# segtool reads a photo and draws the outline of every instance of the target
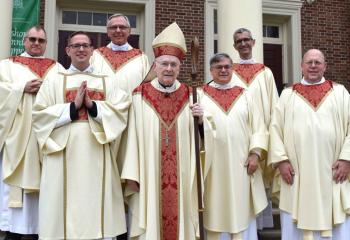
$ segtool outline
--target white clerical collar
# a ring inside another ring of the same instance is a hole
[[[81,72],[86,73],[93,73],[94,70],[92,65],[91,65],[85,69],[86,70],[81,71],[71,64],[69,68],[68,67],[68,72],[71,73]]]
[[[129,45],[128,43],[122,44],[124,45],[119,45],[115,44],[112,42],[111,41],[109,45],[110,47],[113,51],[128,51],[129,49]]]
[[[25,51],[26,52],[23,52],[20,56],[26,57],[37,58],[44,58],[44,56],[32,56]]]
[[[316,85],[321,84],[325,82],[325,78],[323,76],[322,78],[319,82],[313,83],[307,82],[304,78],[301,80],[301,84],[304,85]]]
[[[177,80],[175,80],[173,84],[170,86],[165,87],[161,84],[159,82],[157,77],[156,79],[155,79],[151,82],[152,86],[153,86],[158,90],[165,93],[171,93],[175,91],[179,88],[180,84],[181,83]]]
[[[229,89],[234,87],[234,83],[231,81],[225,84],[220,84],[213,81],[209,84],[209,85],[215,88],[225,90],[225,89]]]
[[[240,59],[240,62],[238,63],[243,64],[254,64],[257,62],[252,58],[250,59]]]

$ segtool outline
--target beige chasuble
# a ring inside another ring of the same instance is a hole
[[[200,92],[199,97],[200,102],[205,111],[204,119],[205,153],[205,163],[204,220],[206,229],[213,232],[225,232],[236,234],[241,232],[247,229],[249,224],[256,216],[260,212],[267,206],[267,202],[266,198],[261,169],[259,167],[252,176],[248,176],[245,164],[251,150],[255,150],[266,151],[268,146],[268,136],[262,116],[258,114],[257,107],[253,102],[248,92],[243,88],[236,86],[226,89],[218,89],[206,84]]]
[[[0,61],[0,143],[0,147],[3,151],[2,176],[4,182],[12,187],[10,192],[9,207],[22,207],[22,198],[20,188],[27,192],[38,191],[40,183],[40,154],[35,135],[32,129],[32,107],[34,103],[36,94],[24,93],[24,89],[27,82],[36,79],[43,81],[52,74],[56,73],[64,67],[50,59],[38,57],[14,56]]]
[[[111,79],[105,76],[82,73],[59,73],[45,81],[37,97],[33,114],[35,131],[37,135],[39,144],[44,154],[42,168],[41,189],[39,209],[39,235],[41,239],[95,239],[113,237],[126,231],[123,199],[117,162],[112,156],[111,142],[119,140],[126,126],[128,109],[130,102],[128,95],[121,90],[117,90]],[[79,119],[62,126],[55,128],[57,122],[63,112],[75,98],[78,89],[82,82],[86,80],[89,97],[96,102],[98,113],[101,117],[100,121],[91,117],[83,107],[79,112]]]
[[[150,82],[140,85],[133,93],[132,107],[130,111],[128,128],[129,136],[127,144],[126,159],[121,178],[137,181],[140,185],[140,193],[133,193],[138,195],[139,201],[131,202],[129,206],[132,216],[130,233],[131,239],[174,240],[195,240],[198,219],[194,148],[193,127],[193,118],[189,106],[191,93],[191,89],[175,80],[176,90],[172,92],[163,92],[157,89],[158,78]]]
[[[349,135],[350,129],[350,111],[349,93],[342,85],[329,81],[315,85],[303,85],[299,83],[283,91],[279,102],[275,109],[270,128],[271,140],[270,165],[288,159],[294,168],[294,180],[292,185],[285,184],[278,172],[275,177],[273,187],[273,195],[279,197],[279,205],[280,209],[290,214],[295,221],[298,229],[321,231],[326,236],[336,224],[342,224],[350,213],[350,180],[337,184],[333,179],[332,164],[339,159],[350,161],[350,139]]]
[[[122,89],[126,92],[131,95],[133,91],[142,81],[145,77],[149,69],[149,65],[147,56],[140,50],[133,48],[129,45],[128,51],[113,51],[109,44],[108,46],[99,48],[95,50],[91,59],[91,63],[95,70],[107,75],[113,76],[113,80],[116,81],[117,86]]]
[[[270,122],[273,109],[277,102],[278,98],[278,94],[274,77],[270,69],[264,65],[259,63],[249,64],[239,64],[235,63],[233,66],[233,72],[232,81],[237,85],[247,89],[252,97],[254,101],[257,105],[259,111],[262,111],[263,119],[267,129],[269,129]],[[266,187],[270,185],[272,180],[272,169],[266,169],[266,161],[262,164],[265,183]],[[266,155],[262,159],[266,160]]]

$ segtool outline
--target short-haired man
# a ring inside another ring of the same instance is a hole
[[[95,50],[91,59],[92,66],[98,71],[105,74],[114,75],[114,79],[119,87],[131,95],[132,91],[140,84],[145,77],[149,69],[148,57],[140,50],[133,48],[127,41],[131,31],[130,23],[128,17],[122,14],[117,13],[109,17],[107,24],[107,33],[111,41],[107,46],[99,48]]]
[[[200,96],[200,102],[205,112],[203,121],[204,125],[205,160],[204,203],[204,223],[207,233],[208,240],[230,239],[257,240],[257,233],[256,216],[266,208],[267,202],[260,164],[261,155],[268,150],[268,136],[262,116],[248,90],[236,85],[232,79],[232,60],[227,54],[221,53],[213,56],[210,61],[210,70],[213,80],[202,88]]]
[[[239,28],[233,33],[234,47],[240,57],[239,63],[233,63],[233,76],[232,80],[236,82],[237,85],[247,89],[254,100],[258,105],[258,109],[262,112],[264,121],[267,130],[269,128],[272,111],[278,99],[278,93],[273,75],[270,69],[263,64],[256,62],[253,57],[252,50],[255,44],[255,40],[252,35],[251,31],[245,28]],[[272,212],[272,206],[270,200],[268,207],[259,217],[257,221],[259,229],[266,227],[273,227]],[[269,188],[271,184],[272,175],[272,170],[266,166],[266,156],[263,156],[261,166],[263,170],[264,180],[266,188]]]
[[[25,52],[18,56],[13,56],[0,61],[0,152],[1,171],[0,192],[0,229],[8,232],[6,239],[20,239],[22,234],[38,234],[38,194],[40,182],[40,162],[41,156],[32,127],[32,107],[37,93],[44,79],[50,75],[57,72],[62,66],[53,60],[44,57],[47,40],[45,30],[39,26],[35,26],[28,29],[25,34],[23,41]]]
[[[273,194],[279,198],[279,207],[281,211],[282,240],[323,239],[339,240],[350,239],[350,135],[350,99],[348,91],[341,85],[325,79],[323,75],[326,69],[325,57],[321,51],[316,49],[306,51],[301,64],[303,78],[300,83],[297,83],[283,91],[273,114],[270,129],[271,140],[270,163],[277,168],[279,172],[275,177]]]
[[[70,37],[65,51],[73,62],[67,72],[60,72],[45,81],[38,93],[33,112],[34,127],[38,140],[40,148],[43,152],[42,173],[40,191],[39,219],[40,223],[39,239],[95,239],[112,238],[126,232],[124,204],[118,168],[112,152],[119,149],[110,146],[113,141],[118,142],[126,125],[128,108],[130,104],[129,95],[116,87],[114,82],[108,76],[95,72],[89,61],[93,51],[90,37],[85,32],[75,32]]]

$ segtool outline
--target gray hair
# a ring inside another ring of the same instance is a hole
[[[38,25],[33,25],[35,26],[30,27],[25,33],[23,37],[23,40],[27,38],[29,33],[32,29],[35,29],[37,31],[43,31],[45,35],[45,39],[46,37],[46,32],[44,28],[42,26]]]
[[[235,36],[238,34],[246,32],[248,33],[250,38],[253,39],[253,38],[252,34],[250,30],[246,28],[240,28],[236,30],[233,35],[233,39],[235,42]]]
[[[130,22],[127,16],[123,14],[119,13],[116,13],[112,15],[108,18],[107,23],[107,28],[110,22],[113,18],[122,17],[126,20],[127,24],[127,25],[130,29]]]
[[[231,58],[228,54],[224,53],[218,53],[216,54],[211,58],[209,64],[210,62],[210,66],[211,66],[219,62],[224,59],[228,59],[230,62],[232,66],[233,62]]]

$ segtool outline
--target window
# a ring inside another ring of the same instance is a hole
[[[263,37],[266,38],[279,38],[280,34],[279,33],[279,26],[263,25]]]
[[[108,19],[113,13],[94,12],[82,11],[77,11],[63,10],[62,13],[62,24],[84,25],[89,26],[101,26],[105,27]],[[133,29],[137,28],[137,16],[135,15],[127,15],[128,19],[129,17],[130,24]]]

